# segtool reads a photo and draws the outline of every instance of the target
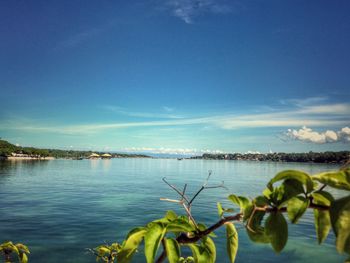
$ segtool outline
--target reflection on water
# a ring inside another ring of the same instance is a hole
[[[100,159],[89,159],[90,163],[90,165],[91,169],[96,170],[98,167],[100,163]]]
[[[162,181],[162,177],[167,177],[168,181],[179,186],[188,183],[188,195],[194,194],[206,178],[208,170],[214,171],[209,184],[217,184],[223,181],[229,190],[215,189],[204,191],[194,203],[193,214],[196,219],[209,225],[217,221],[216,202],[221,201],[225,207],[230,205],[226,198],[228,194],[233,193],[254,197],[263,190],[269,178],[282,169],[300,169],[313,173],[338,168],[332,165],[231,161],[187,160],[180,161],[163,159],[124,159],[98,160],[71,160],[0,162],[0,240],[11,240],[28,244],[32,252],[30,256],[31,262],[61,262],[95,262],[94,257],[85,253],[85,248],[94,247],[106,240],[107,242],[122,241],[128,230],[163,216],[165,210],[172,209],[179,213],[183,213],[181,208],[171,203],[159,201],[159,197],[178,198]],[[239,249],[237,262],[342,262],[345,258],[338,255],[334,247],[334,236],[330,235],[323,246],[317,246],[314,226],[312,225],[313,215],[310,210],[299,225],[290,225],[290,239],[284,252],[277,257],[267,245],[252,244],[246,235],[243,227],[239,225]],[[227,262],[224,230],[220,229],[216,234],[218,262]],[[145,262],[140,252],[136,257],[135,262]]]
[[[103,171],[105,172],[109,172],[109,171],[111,167],[111,159],[102,159],[101,162],[102,160]]]

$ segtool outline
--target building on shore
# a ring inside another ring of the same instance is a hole
[[[101,156],[102,159],[108,159],[112,158],[112,155],[107,153],[103,154]]]
[[[93,153],[87,158],[92,159],[96,159],[100,158],[100,155],[95,153]]]

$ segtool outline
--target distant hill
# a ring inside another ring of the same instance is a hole
[[[348,162],[350,159],[350,151],[344,151],[334,152],[329,151],[325,152],[319,152],[297,153],[279,153],[257,154],[243,154],[239,153],[227,154],[204,154],[201,156],[191,157],[191,159],[203,159],[226,160],[238,160],[261,161],[289,162],[303,162],[326,163],[337,163],[342,164]]]
[[[86,158],[92,154],[92,151],[79,151],[71,150],[49,149],[43,149],[31,147],[27,147],[17,146],[12,144],[5,140],[0,140],[0,157],[6,157],[10,156],[14,153],[43,158],[44,157],[67,158],[73,159],[78,158]],[[112,155],[112,158],[149,158],[151,157],[143,154],[137,154],[115,153],[108,153]],[[94,152],[100,155],[107,152]]]

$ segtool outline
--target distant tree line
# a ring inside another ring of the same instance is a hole
[[[238,153],[228,154],[204,154],[201,156],[191,157],[194,159],[203,159],[226,160],[239,160],[262,161],[287,162],[303,162],[326,163],[343,163],[347,162],[350,158],[350,151],[345,151],[333,152],[329,151],[325,152],[313,152],[311,151],[307,153],[279,153],[257,154],[253,153],[245,154]]]
[[[0,156],[5,157],[11,156],[13,153],[18,154],[22,154],[30,156],[41,157],[39,158],[45,157],[66,158],[72,159],[81,158],[86,158],[90,156],[93,152],[91,151],[79,151],[71,150],[49,149],[43,149],[31,147],[27,147],[17,146],[8,142],[4,140],[0,140]],[[113,158],[123,158],[132,157],[145,158],[150,156],[138,154],[111,153]],[[94,152],[100,155],[106,152]]]

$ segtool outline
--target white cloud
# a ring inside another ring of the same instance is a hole
[[[161,154],[182,155],[186,155],[190,156],[197,155],[201,155],[205,153],[209,153],[216,154],[223,153],[223,151],[219,150],[217,150],[201,149],[202,150],[183,148],[166,148],[160,147],[162,148],[142,147],[129,147],[131,148],[126,148],[122,149],[122,151],[129,152],[151,154]]]
[[[140,112],[130,111],[122,107],[110,105],[102,105],[101,108],[120,115],[124,115],[132,117],[148,118],[161,119],[180,119],[184,117],[179,115],[174,114],[170,114],[170,112],[175,111],[173,110],[175,109],[164,106],[163,109],[166,113],[160,113],[144,112]]]
[[[350,104],[342,103],[337,103],[339,104],[334,104],[316,105],[303,107],[299,112],[299,113],[306,114],[325,114],[344,115],[349,115],[350,111]]]
[[[328,130],[324,132],[317,132],[305,126],[298,130],[292,129],[288,129],[287,133],[286,131],[286,136],[292,139],[308,142],[320,144],[337,142],[341,141],[346,142],[350,142],[350,129],[349,127],[345,127],[343,128],[339,131]]]
[[[224,2],[228,1],[220,0],[168,0],[166,3],[167,7],[172,11],[173,15],[179,18],[185,22],[185,23],[189,24],[193,23],[194,17],[198,16],[204,13],[223,14],[231,12],[231,7]]]
[[[258,151],[255,151],[249,150],[244,154],[262,154]]]
[[[349,125],[350,121],[349,115],[346,109],[350,109],[350,104],[341,104],[314,105],[311,111],[309,106],[303,108],[299,107],[295,108],[269,110],[258,114],[227,114],[187,118],[166,113],[129,112],[122,109],[123,108],[109,106],[109,108],[104,108],[116,113],[133,116],[149,118],[152,120],[142,121],[116,122],[102,123],[91,123],[72,125],[57,125],[37,122],[28,120],[24,121],[20,118],[16,120],[13,118],[10,120],[3,120],[0,127],[0,130],[22,130],[34,132],[48,132],[66,134],[77,134],[77,135],[97,133],[106,130],[112,130],[139,127],[168,127],[198,125],[205,127],[224,129],[228,130],[232,129],[270,127],[326,127],[344,127]],[[343,141],[349,141],[349,130],[345,128],[336,134]],[[335,140],[335,135],[329,131],[325,137],[328,141]]]
[[[343,141],[346,142],[350,142],[350,129],[349,127],[345,127],[341,129],[338,133],[338,134]]]
[[[284,105],[294,105],[300,107],[308,106],[317,104],[325,102],[327,99],[327,97],[323,97],[319,96],[317,97],[311,97],[300,99],[294,99],[280,100],[280,103]]]

